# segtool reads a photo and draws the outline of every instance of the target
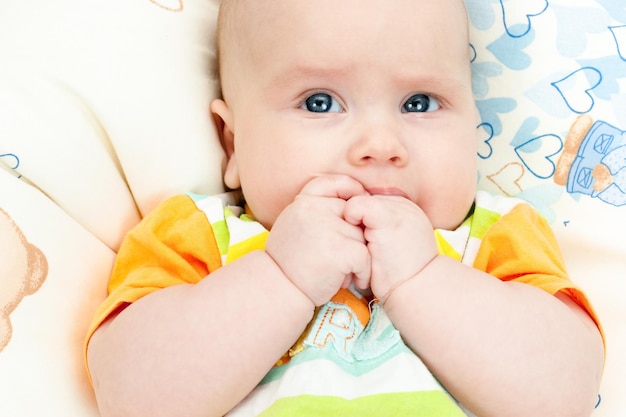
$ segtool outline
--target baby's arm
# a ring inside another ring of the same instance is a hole
[[[544,291],[526,284],[503,281],[444,256],[437,256],[431,227],[425,227],[426,217],[420,209],[399,197],[357,197],[348,203],[346,217],[353,223],[363,222],[372,258],[372,289],[377,297],[383,300],[386,312],[409,346],[418,354],[444,386],[469,409],[480,417],[527,416],[589,416],[596,402],[603,361],[603,348],[598,329],[586,312],[565,295],[552,296]]]
[[[157,291],[135,302],[101,327],[93,336],[89,346],[89,364],[102,416],[221,416],[247,395],[300,334],[312,316],[313,306],[309,299],[284,276],[278,266],[263,252],[257,251],[211,273],[210,277],[195,285],[179,285]]]
[[[312,317],[314,305],[326,302],[349,277],[361,275],[365,281],[369,281],[369,257],[360,228],[342,220],[344,200],[355,193],[364,192],[360,184],[343,178],[320,178],[311,182],[296,201],[281,214],[269,236],[266,251],[253,252],[215,271],[195,285],[179,285],[157,291],[138,300],[99,328],[91,339],[88,352],[90,368],[102,416],[222,416],[248,394],[298,338]],[[344,256],[336,257],[340,247]]]
[[[523,416],[588,417],[596,403],[603,363],[603,348],[598,329],[587,314],[566,296],[554,296],[529,285],[512,282],[504,282],[446,257],[439,256],[417,276],[398,287],[390,296],[385,306],[390,317],[412,349],[417,352],[431,370],[452,394],[479,417]]]

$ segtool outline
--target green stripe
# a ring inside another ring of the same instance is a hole
[[[215,238],[219,247],[220,255],[224,255],[227,253],[230,239],[230,236],[227,224],[225,220],[221,220],[211,224]]]
[[[476,238],[482,240],[488,230],[501,218],[501,214],[497,212],[486,209],[482,207],[477,206],[473,215],[469,220],[471,221],[470,233],[470,237]]]
[[[319,417],[330,416],[353,417],[466,417],[464,413],[447,394],[441,391],[422,391],[418,392],[394,393],[372,395],[351,400],[336,397],[305,395],[280,399],[259,416],[265,417]]]

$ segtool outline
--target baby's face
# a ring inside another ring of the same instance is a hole
[[[247,34],[238,37],[239,49],[232,53],[222,69],[224,93],[231,112],[230,127],[234,134],[234,152],[228,164],[225,177],[228,186],[241,186],[252,211],[265,226],[270,227],[278,215],[294,198],[309,180],[320,174],[345,174],[361,182],[370,193],[402,194],[423,208],[435,228],[454,228],[463,220],[473,200],[476,181],[476,127],[478,123],[471,87],[466,19],[461,0],[266,0],[262,2],[239,0],[256,9],[240,21]]]

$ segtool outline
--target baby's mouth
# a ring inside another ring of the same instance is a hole
[[[393,196],[398,196],[408,198],[408,196],[405,192],[398,188],[394,187],[370,187],[366,189],[368,193],[372,195]]]

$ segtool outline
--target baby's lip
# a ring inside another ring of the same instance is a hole
[[[398,196],[406,198],[409,198],[407,194],[403,190],[393,187],[367,187],[367,192],[372,195],[394,196]]]

